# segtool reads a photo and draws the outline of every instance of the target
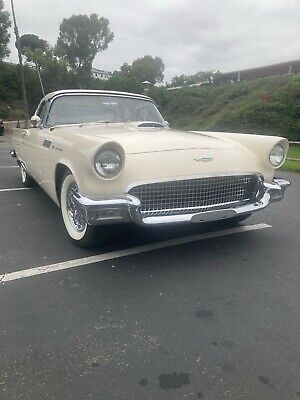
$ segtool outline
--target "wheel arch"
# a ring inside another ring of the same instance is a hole
[[[57,201],[57,203],[60,207],[60,194],[63,177],[65,176],[67,172],[70,172],[70,174],[74,175],[72,169],[65,163],[60,162],[56,165],[55,172],[55,189]]]

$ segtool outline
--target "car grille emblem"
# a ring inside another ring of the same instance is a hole
[[[214,159],[214,157],[210,156],[201,156],[203,157],[195,158],[194,159],[195,161],[200,162],[206,162],[213,161]]]

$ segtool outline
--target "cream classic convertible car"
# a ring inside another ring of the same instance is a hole
[[[65,90],[48,94],[42,99],[32,119],[32,127],[28,129],[18,129],[14,130],[12,156],[16,158],[21,170],[21,178],[24,185],[29,186],[36,181],[61,209],[63,222],[71,239],[79,246],[88,247],[97,240],[98,225],[103,225],[101,229],[105,231],[105,224],[127,222],[145,225],[180,223],[200,223],[219,220],[241,221],[272,202],[281,200],[290,183],[282,179],[274,179],[274,171],[283,164],[288,148],[288,141],[282,137],[214,132],[187,132],[169,129],[152,99],[146,96],[123,92],[80,90]]]

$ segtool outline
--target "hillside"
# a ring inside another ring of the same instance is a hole
[[[174,91],[167,91],[162,87],[150,87],[149,95],[157,101],[165,118],[169,121],[172,127],[190,130],[209,130],[282,135],[291,140],[300,140],[300,74],[288,76],[280,76],[269,78],[264,78],[253,81],[231,84],[229,83],[181,89]],[[15,119],[23,117],[18,67],[7,63],[0,63],[0,118]],[[100,81],[93,79],[87,81],[85,87],[92,89],[106,89],[136,92],[140,92],[144,89],[134,80],[117,74],[107,81]],[[42,72],[46,92],[59,89],[77,87],[74,76],[71,72],[63,71],[58,77],[56,69]],[[35,71],[25,67],[25,75],[29,108],[32,115],[42,95],[37,75]]]
[[[160,91],[159,96],[155,96],[160,104],[162,113],[173,127],[191,130],[201,130],[224,131],[252,133],[282,135],[292,140],[300,140],[300,74],[292,76],[284,76],[259,79],[260,80],[232,84],[228,83],[218,86],[206,86],[182,89],[171,92]]]

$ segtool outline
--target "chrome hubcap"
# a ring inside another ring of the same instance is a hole
[[[71,184],[68,190],[66,203],[67,209],[68,217],[74,229],[79,232],[83,232],[86,228],[87,224],[82,217],[82,215],[78,208],[74,199],[74,197],[78,191],[78,186],[74,183],[72,184]]]

